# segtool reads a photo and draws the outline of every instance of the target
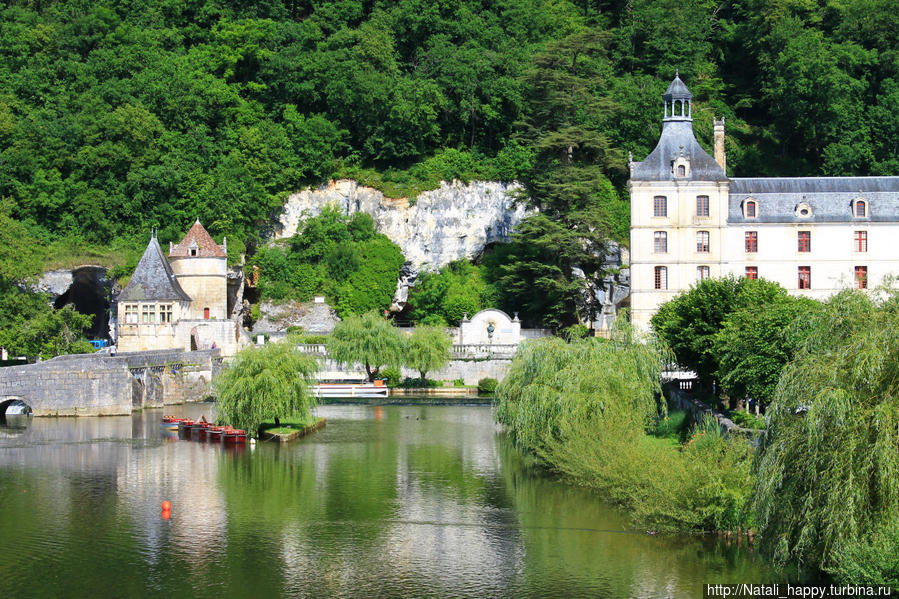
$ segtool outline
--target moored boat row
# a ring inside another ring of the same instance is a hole
[[[198,421],[170,416],[163,416],[162,425],[171,429],[177,429],[180,437],[216,442],[243,444],[247,442],[247,434],[245,430],[236,429],[231,426],[218,426],[203,420]]]

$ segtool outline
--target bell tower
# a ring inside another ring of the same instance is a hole
[[[664,115],[663,122],[680,121],[685,121],[692,122],[692,94],[687,87],[679,77],[679,72],[676,72],[676,76],[663,95],[664,107]]]

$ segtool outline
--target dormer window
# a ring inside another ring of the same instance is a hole
[[[190,245],[188,249],[189,249],[189,255],[192,257],[196,257],[198,254],[199,247],[195,240]]]
[[[806,202],[802,202],[797,205],[795,212],[796,216],[800,218],[807,218],[811,217],[813,213],[810,205]]]
[[[744,218],[756,218],[758,211],[758,206],[756,200],[747,200],[744,204]]]
[[[683,149],[682,154],[678,156],[676,156],[673,162],[673,173],[676,178],[684,178],[689,177],[690,173],[689,157],[683,155]]]
[[[860,199],[853,200],[852,213],[855,218],[865,218],[868,216],[867,205],[867,201]]]
[[[190,251],[190,256],[195,257],[197,256],[197,249],[195,248],[191,248]]]

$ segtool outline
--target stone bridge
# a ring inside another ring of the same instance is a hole
[[[18,400],[28,405],[36,416],[52,415],[115,415],[128,414],[137,409],[201,400],[209,394],[209,383],[221,366],[220,351],[216,349],[189,352],[172,350],[124,353],[113,356],[106,354],[82,354],[62,356],[40,363],[0,368],[0,417],[4,414],[9,405]]]

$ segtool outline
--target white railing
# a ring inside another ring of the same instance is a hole
[[[454,344],[451,348],[451,355],[452,359],[468,360],[477,359],[509,359],[515,356],[518,346],[517,344]],[[325,356],[329,355],[325,344],[298,344],[297,349],[302,353],[313,355]]]
[[[297,349],[302,353],[318,355],[324,356],[327,355],[327,350],[325,344],[298,344]]]
[[[385,386],[377,386],[371,383],[365,384],[330,384],[324,383],[313,386],[312,390],[314,397],[321,398],[333,397],[334,398],[375,398],[388,396],[388,388]]]
[[[518,347],[518,344],[453,344],[451,351],[452,359],[506,359],[514,357]]]

